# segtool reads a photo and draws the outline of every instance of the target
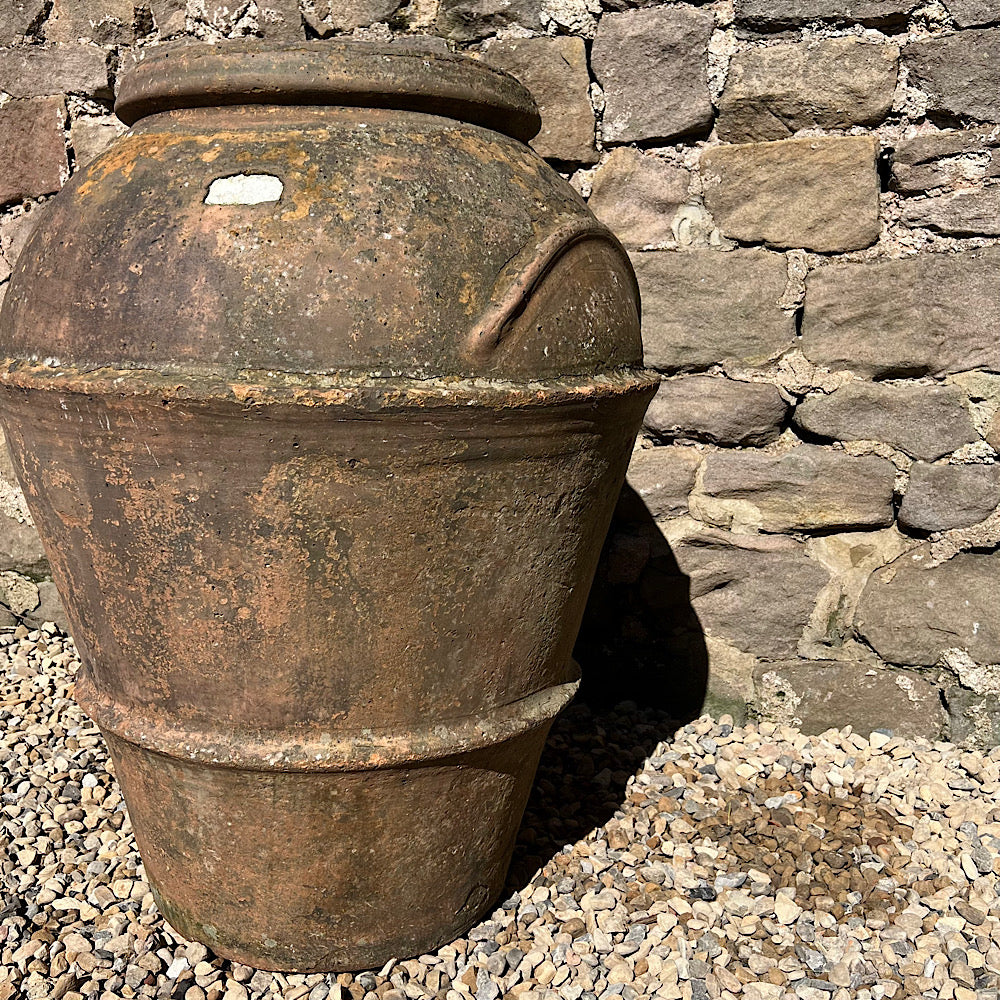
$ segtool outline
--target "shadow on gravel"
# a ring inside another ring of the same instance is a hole
[[[601,556],[575,650],[584,677],[575,703],[552,727],[518,837],[507,885],[509,892],[524,886],[539,867],[597,826],[605,824],[623,804],[628,780],[661,741],[671,741],[676,730],[702,713],[708,683],[708,658],[704,634],[690,601],[690,584],[638,493],[625,484]]]

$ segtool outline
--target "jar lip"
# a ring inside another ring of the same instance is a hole
[[[527,143],[541,128],[537,107],[529,91],[516,78],[468,57],[422,49],[409,45],[337,40],[276,44],[253,39],[212,43],[183,41],[140,49],[135,64],[121,75],[114,113],[127,125],[158,112],[188,108],[259,104],[365,107],[423,112],[484,126]]]

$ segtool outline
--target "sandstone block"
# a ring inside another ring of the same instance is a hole
[[[959,28],[983,26],[1000,22],[1000,8],[994,0],[947,0],[946,6]]]
[[[912,43],[904,48],[904,57],[910,72],[910,83],[928,93],[930,97],[929,112],[947,118],[960,117],[989,122],[1000,122],[1000,27],[963,31],[950,35]]]
[[[713,112],[707,81],[708,42],[714,27],[714,19],[711,14],[686,8],[673,10],[669,5],[606,15],[602,18],[592,46],[591,65],[606,97],[602,133],[605,144],[668,139],[709,130]]]
[[[746,365],[763,365],[794,345],[795,337],[794,319],[777,306],[788,278],[784,257],[755,249],[725,253],[708,249],[678,252],[667,251],[637,254],[632,257],[643,300],[643,332],[646,360],[650,366],[669,372],[690,371],[731,360]]]
[[[765,657],[794,657],[798,641],[808,621],[819,594],[830,578],[828,571],[807,556],[802,545],[791,540],[732,535],[725,532],[708,531],[671,542],[671,546],[680,570],[689,578],[689,598],[700,623],[709,636],[724,640],[742,651]],[[645,597],[655,604],[657,595],[646,588]]]
[[[36,575],[47,570],[47,561],[37,531],[34,526],[11,515],[5,510],[0,509],[0,570]]]
[[[75,0],[53,0],[51,12],[46,23],[45,36],[48,42],[67,42],[90,41],[103,46],[129,45],[134,37],[133,24],[135,16],[132,0],[89,0],[85,4]]]
[[[892,187],[903,193],[918,193],[959,182],[977,181],[1000,176],[1000,125],[966,130],[943,131],[900,141],[892,156]]]
[[[815,43],[799,43],[750,49],[736,54],[731,60],[726,85],[719,104],[718,135],[727,142],[741,143],[788,138],[799,129],[818,127],[835,130],[861,124],[868,125],[881,122],[891,106],[896,83],[899,51],[895,46],[864,44],[852,38],[834,38]]]
[[[703,440],[722,445],[761,446],[779,437],[788,406],[775,386],[768,383],[749,383],[703,376],[691,376],[663,382],[647,411],[644,422],[645,429],[661,439]]]
[[[42,581],[37,586],[39,597],[39,604],[34,610],[25,615],[24,622],[30,628],[40,627],[46,622],[53,622],[64,631],[69,632],[70,626],[60,597],[54,583],[50,581]]]
[[[802,348],[808,359],[833,370],[848,369],[870,378],[936,375],[979,368],[1000,371],[1000,302],[995,291],[1000,283],[1000,251],[989,249],[953,254],[929,254],[904,259],[857,264],[836,264],[817,269],[808,276],[802,332]]]
[[[805,400],[797,407],[794,418],[797,425],[818,436],[842,441],[873,440],[888,443],[914,457],[932,461],[978,439],[961,392],[954,387],[904,386],[851,382],[825,396],[816,396]]]
[[[562,161],[589,164],[597,161],[594,114],[589,95],[590,82],[585,45],[582,38],[565,36],[497,40],[490,45],[485,56],[486,62],[517,77],[532,93],[538,105],[542,121],[541,130],[531,144],[541,156]]]
[[[918,462],[910,469],[910,482],[899,511],[899,522],[904,528],[927,532],[942,531],[971,526],[983,520],[993,512],[1000,503],[1000,467],[983,465],[930,465]]]
[[[706,456],[700,482],[690,497],[691,512],[707,523],[720,527],[737,527],[768,532],[822,531],[885,527],[893,523],[892,501],[895,475],[894,465],[883,459],[869,456],[857,457],[811,445],[801,445],[784,454],[774,455],[749,452],[715,453]]]
[[[85,96],[106,99],[112,97],[104,53],[90,44],[67,44],[0,48],[0,89],[17,98],[22,98],[62,94],[80,94]]]
[[[461,42],[471,42],[484,38],[505,28],[518,27],[537,32],[542,30],[541,12],[542,0],[441,0],[436,22],[437,31],[445,36]]]
[[[0,109],[0,205],[53,193],[61,188],[69,173],[63,128],[65,108],[62,97],[49,97],[35,100],[12,100]]]
[[[180,32],[185,29],[186,17],[186,0],[148,0],[156,29],[163,38]]]
[[[832,727],[843,728],[849,725],[859,734],[867,735],[876,729],[890,727],[898,737],[940,739],[947,720],[937,687],[913,673],[872,668],[867,664],[844,661],[814,661],[792,660],[761,664],[754,673],[759,715],[765,720],[795,725],[807,734],[819,734]]]
[[[979,190],[961,191],[906,203],[903,209],[902,220],[910,226],[923,227],[954,236],[1000,236],[1000,187],[995,186]]]
[[[46,0],[6,0],[0,6],[0,46],[8,45],[24,36],[31,26],[40,22],[44,14],[46,6]]]
[[[862,596],[856,619],[858,631],[885,661],[920,666],[933,666],[947,649],[962,649],[977,663],[1000,663],[1000,619],[996,614],[996,581],[1000,566],[1000,553],[960,553],[940,565],[929,566],[929,547],[923,546],[905,554],[874,573]]]
[[[71,125],[71,141],[75,156],[76,168],[80,169],[109,147],[116,137],[124,131],[124,127],[115,116],[95,116],[75,119]]]
[[[626,247],[635,248],[672,241],[674,237],[672,224],[677,211],[688,197],[689,172],[657,157],[630,147],[619,147],[614,150],[604,164],[595,172],[589,206],[599,219],[612,229]]]
[[[798,27],[814,21],[827,21],[845,23],[856,23],[873,27],[897,27],[905,24],[911,12],[922,5],[922,0],[736,0],[735,13],[738,22],[761,28],[777,28]]]
[[[836,252],[863,249],[879,238],[879,182],[876,167],[877,141],[871,136],[796,139],[715,147],[702,154],[700,166],[705,185],[704,201],[724,234],[737,240],[780,248],[800,248],[822,252]]]
[[[697,471],[703,457],[695,448],[679,446],[662,446],[638,450],[633,454],[627,476],[627,483],[635,492],[652,518],[673,517],[688,513],[688,496],[694,484]]]
[[[305,31],[302,14],[297,0],[262,0],[258,4],[258,21],[260,30],[264,38],[270,41],[297,41],[305,38]]]
[[[336,32],[344,32],[378,23],[386,23],[403,5],[403,0],[321,0],[313,5],[304,9],[303,14],[307,24],[321,37],[326,37]],[[229,7],[219,3],[220,12],[228,13]]]
[[[1000,742],[1000,699],[994,695],[982,695],[955,684],[944,689],[944,696],[947,704],[950,724],[948,734],[949,741],[991,752]]]

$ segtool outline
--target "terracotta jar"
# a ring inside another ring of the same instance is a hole
[[[248,965],[283,970],[359,969],[429,950],[463,932],[497,900],[547,729],[578,683],[571,653],[603,537],[655,377],[642,369],[637,286],[626,254],[570,187],[525,145],[539,125],[531,96],[514,80],[472,60],[394,46],[313,42],[294,46],[206,45],[152,48],[122,82],[116,112],[132,129],[69,181],[22,252],[0,318],[2,420],[83,660],[76,696],[105,734],[158,905],[176,930]]]

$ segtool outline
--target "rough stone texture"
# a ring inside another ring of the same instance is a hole
[[[297,0],[258,0],[258,21],[261,32],[265,38],[271,41],[295,41],[305,38],[304,20]]]
[[[810,445],[801,445],[782,455],[746,452],[714,453],[706,456],[700,480],[689,501],[693,513],[707,523],[720,527],[771,532],[805,531],[885,527],[893,523],[892,499],[896,471],[889,461],[871,456],[856,457]]]
[[[307,8],[305,16],[307,23],[322,37],[335,32],[349,31],[355,28],[368,26],[378,22],[386,22],[403,6],[404,0],[319,0],[311,11]]]
[[[696,473],[703,456],[694,448],[679,446],[664,446],[642,449],[633,454],[627,476],[627,483],[635,492],[652,518],[674,517],[688,512],[688,495],[694,485]]]
[[[460,42],[472,42],[504,29],[514,27],[526,28],[531,31],[540,32],[542,28],[541,14],[542,0],[442,0],[436,22],[437,29],[441,34]]]
[[[735,0],[736,21],[757,27],[770,28],[799,27],[814,21],[855,22],[868,26],[885,27],[896,27],[905,23],[910,13],[923,4],[925,0]]]
[[[932,461],[978,439],[962,393],[954,387],[889,385],[851,382],[828,395],[811,397],[797,407],[794,420],[800,427],[818,436],[841,441],[874,440],[888,443],[916,458]]]
[[[485,61],[515,76],[531,91],[538,105],[542,121],[540,133],[532,140],[531,145],[541,156],[562,161],[589,164],[597,161],[594,115],[589,95],[590,82],[585,45],[582,38],[561,36],[552,38],[507,39],[494,42],[486,52]]]
[[[35,97],[69,93],[106,99],[111,97],[105,55],[99,48],[85,44],[66,44],[0,49],[0,89],[17,98]]]
[[[961,553],[936,566],[931,565],[929,547],[921,546],[874,573],[861,599],[856,618],[857,629],[886,662],[919,666],[934,666],[949,649],[963,650],[975,663],[1000,663],[1000,619],[996,612],[997,575],[1000,570],[1000,553]]]
[[[156,29],[162,36],[169,36],[184,30],[186,21],[186,0],[148,0]]]
[[[124,129],[119,120],[113,116],[75,118],[71,124],[71,140],[77,169],[84,166],[105,150]]]
[[[49,97],[35,100],[13,100],[0,108],[0,205],[52,193],[59,190],[69,173],[63,129],[66,111],[62,97]]]
[[[948,735],[952,742],[985,749],[994,747],[1000,743],[1000,697],[979,694],[956,684],[945,688],[943,694],[947,703],[951,722]]]
[[[995,292],[1000,282],[1000,250],[988,249],[954,254],[931,254],[903,259],[855,264],[836,264],[813,271],[808,278],[801,347],[810,360],[831,369],[849,369],[867,377],[878,378],[946,374],[980,367],[1000,371],[1000,300]]]
[[[672,540],[671,545],[681,571],[690,578],[690,603],[708,636],[722,638],[739,649],[758,656],[785,657],[794,655],[799,637],[808,620],[819,593],[830,577],[825,569],[808,558],[800,544],[788,539],[732,535],[725,532],[707,531]]]
[[[626,247],[634,248],[674,241],[673,222],[678,209],[687,200],[690,175],[685,169],[668,163],[652,154],[645,154],[632,147],[620,147],[615,149],[594,175],[589,206],[598,218],[612,229]]]
[[[658,139],[664,140],[709,130],[713,112],[707,81],[707,52],[714,21],[712,14],[688,9],[675,9],[666,6],[607,15],[602,18],[592,47],[591,62],[594,73],[604,92],[605,104],[602,132],[604,143],[625,143]]]
[[[980,522],[992,513],[1000,503],[1000,467],[993,465],[930,465],[918,462],[910,469],[910,481],[899,511],[899,522],[904,528],[923,532],[943,531],[970,526]]]
[[[969,236],[976,235],[995,236],[1000,235],[1000,186],[992,186],[981,190],[961,191],[910,202],[905,205],[901,216],[903,221],[911,226],[928,228],[938,232],[956,236]]]
[[[904,48],[904,57],[910,71],[910,84],[927,92],[930,97],[929,112],[945,118],[961,117],[990,122],[1000,122],[1000,28],[966,30],[950,35],[912,43]]]
[[[804,733],[818,734],[830,729],[851,725],[855,732],[864,735],[891,724],[894,735],[907,738],[939,739],[948,721],[937,688],[916,674],[873,669],[869,664],[832,660],[809,661],[793,660],[760,664],[755,672],[758,706],[756,712],[761,719],[797,725]]]
[[[1000,22],[1000,9],[995,0],[946,0],[946,6],[959,28],[983,26]]]
[[[896,146],[892,159],[892,187],[903,193],[919,193],[940,187],[1000,176],[1000,156],[997,149],[1000,145],[1000,125],[966,130],[944,131],[902,140]]]
[[[733,251],[694,250],[681,252],[664,251],[632,255],[643,302],[643,334],[646,363],[661,370],[675,372],[705,368],[731,359],[745,365],[761,365],[790,348],[795,342],[794,318],[777,307],[788,277],[784,257],[758,250]]]
[[[749,383],[703,376],[691,376],[663,382],[645,414],[645,430],[662,439],[703,440],[722,445],[761,446],[779,437],[788,406],[774,385],[767,383]]]
[[[877,141],[871,136],[795,139],[711,148],[701,155],[700,166],[705,185],[705,202],[724,235],[745,242],[762,242],[776,248],[802,248],[826,253],[862,249],[877,240],[879,233],[879,181],[876,168]]]
[[[129,45],[134,38],[133,25],[135,14],[132,0],[53,0],[52,10],[46,23],[45,34],[47,42],[74,42],[85,40],[104,46]]]
[[[44,13],[46,5],[46,0],[5,0],[0,5],[0,45],[6,46],[23,36],[35,23],[39,22]]]
[[[883,120],[892,104],[897,75],[899,50],[894,46],[864,44],[853,38],[833,38],[816,43],[801,43],[750,49],[736,54],[731,60],[725,87],[719,103],[718,134],[725,141],[738,143],[789,138],[798,129],[813,128],[841,129],[860,124],[876,124]]]

